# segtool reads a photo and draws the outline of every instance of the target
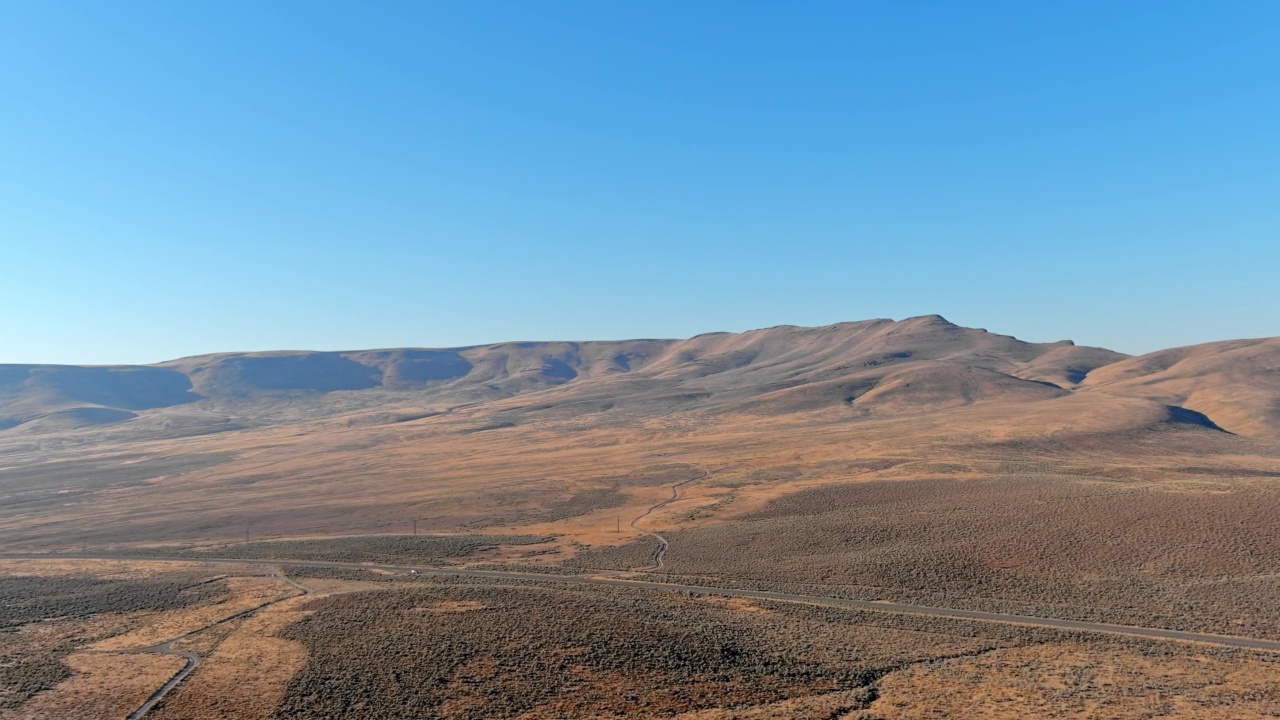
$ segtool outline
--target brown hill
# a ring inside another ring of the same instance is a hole
[[[518,342],[459,348],[216,354],[137,367],[0,366],[0,539],[33,547],[59,542],[129,542],[241,538],[247,525],[268,536],[403,531],[413,519],[427,532],[492,527],[586,539],[668,495],[671,480],[713,470],[717,481],[691,486],[681,504],[691,523],[724,522],[797,487],[867,478],[986,477],[991,473],[1065,471],[1093,488],[1118,476],[1137,483],[1178,477],[1186,466],[1246,478],[1274,469],[1272,437],[1274,341],[1226,343],[1137,358],[1065,342],[1036,344],[927,316],[898,321],[873,320],[812,328],[782,326],[741,333],[713,333],[688,339],[602,342]]]
[[[0,537],[6,552],[92,553],[517,566],[553,573],[667,573],[692,583],[1280,639],[1279,443],[1275,434],[1278,340],[1219,343],[1133,358],[1068,342],[1037,344],[928,317],[804,328],[787,326],[677,340],[511,343],[461,348],[217,354],[140,367],[0,366]],[[880,633],[875,614],[806,606],[730,605],[712,596],[670,596],[681,608],[718,607],[737,622],[750,617],[790,638],[836,637],[795,623],[801,618],[840,618]],[[426,578],[314,567],[330,587],[433,587]],[[410,645],[355,644],[339,655],[357,659],[344,674],[358,677]],[[413,601],[402,606],[407,626],[438,630],[435,618],[489,615]],[[938,621],[884,615],[884,623],[918,622],[902,642],[937,653]],[[580,637],[552,642],[536,667],[580,659]],[[345,610],[316,636],[307,667],[350,619]],[[637,656],[628,638],[610,658],[671,658],[669,642]],[[240,645],[228,653],[212,638],[211,669],[230,657],[267,658]],[[629,595],[615,628],[653,614]],[[284,602],[280,613],[310,624],[315,606]],[[405,635],[375,618],[355,634]],[[711,657],[739,657],[717,629]],[[506,605],[512,618],[564,602]],[[873,637],[823,646],[875,648],[886,639]],[[260,623],[244,630],[270,646],[274,638]],[[186,718],[181,689],[163,705]],[[1168,647],[1150,645],[1141,658],[1168,659]],[[1059,698],[1062,675],[1049,673],[1045,685]],[[969,642],[987,643],[967,625],[955,630]],[[352,607],[378,603],[376,593],[352,597]],[[677,636],[694,616],[675,614]],[[1199,659],[1187,676],[1204,685]],[[848,710],[843,700],[814,717]],[[492,645],[493,627],[472,639]],[[572,628],[582,619],[571,612],[559,615]],[[1135,685],[1153,693],[1148,672]],[[770,717],[799,716],[781,705]],[[1240,684],[1251,699],[1266,693]]]
[[[1088,389],[1118,395],[1142,398],[1202,413],[1217,425],[1230,432],[1257,437],[1280,438],[1280,338],[1225,341],[1165,350],[1116,362],[1089,375],[1082,384]]]
[[[980,330],[959,327],[936,315],[899,321],[875,320],[816,328],[782,326],[738,334],[713,333],[685,340],[641,340],[610,342],[526,342],[446,349],[400,349],[342,352],[230,353],[186,358],[146,367],[0,366],[0,424],[30,432],[164,416],[168,433],[189,417],[171,410],[180,405],[253,424],[277,422],[282,407],[303,408],[311,418],[406,402],[444,408],[541,393],[537,404],[509,411],[565,413],[589,407],[657,412],[699,408],[766,413],[842,408],[856,414],[910,412],[1001,400],[1019,401],[1057,397],[1094,369],[1125,357],[1104,349],[1075,347],[1072,343],[1034,344]],[[208,417],[201,417],[191,431],[206,432]],[[53,420],[55,415],[75,418],[74,422]]]
[[[191,391],[191,382],[184,374],[160,367],[129,366],[113,367],[90,367],[43,365],[0,365],[0,428],[10,427],[56,414],[79,417],[78,425],[112,422],[133,417],[132,411],[152,409],[193,402],[200,398]],[[116,412],[93,412],[112,409]]]

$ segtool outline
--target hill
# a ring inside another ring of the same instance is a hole
[[[458,405],[492,401],[543,392],[548,410],[570,404],[621,405],[667,410],[678,406],[773,412],[848,406],[860,413],[905,411],[999,400],[1032,400],[1064,395],[1092,370],[1125,357],[1110,351],[1064,343],[1036,344],[952,324],[937,315],[899,321],[877,320],[815,328],[783,326],[737,334],[715,333],[684,340],[641,340],[610,342],[528,342],[445,349],[398,349],[340,352],[229,353],[186,358],[149,366],[86,367],[39,365],[0,365],[0,427],[44,432],[128,421],[178,406],[224,414],[241,422],[269,422],[273,407],[303,403],[315,414],[340,414],[363,405],[383,405],[401,399]]]
[[[1243,435],[1280,439],[1280,338],[1225,341],[1165,350],[1116,362],[1100,369],[1085,379],[1084,386],[1102,392],[1152,400],[1202,413],[1223,429]]]
[[[977,675],[1062,702],[1065,687],[1091,703],[1118,687],[1110,677],[1080,686],[1099,667],[1136,666],[1123,691],[1135,718],[1205,685],[1206,650],[1117,637],[1110,641],[1037,628],[880,612],[885,603],[1280,640],[1280,538],[1280,439],[1276,433],[1278,339],[1229,341],[1133,357],[1069,342],[1035,343],[927,317],[613,342],[516,342],[461,348],[216,354],[129,367],[0,366],[0,542],[8,553],[60,551],[97,560],[2,560],[55,578],[10,577],[8,604],[69,621],[94,608],[134,609],[161,586],[131,580],[153,555],[186,560],[263,560],[318,590],[304,599],[259,567],[203,569],[174,586],[274,604],[191,645],[208,658],[159,708],[162,717],[187,717],[258,706],[334,717],[365,713],[368,697],[408,698],[396,716],[526,713],[531,717],[651,716],[655,711],[754,705],[751,717],[890,717],[911,698],[968,697],[948,684]],[[1188,717],[1264,699],[1274,667],[1222,649],[1211,695],[1201,694]],[[863,609],[579,585],[569,574],[855,600]],[[518,570],[520,579],[391,574],[384,568],[297,566],[315,560]],[[59,668],[46,663],[27,685],[35,708],[84,705]],[[48,655],[59,635],[13,644],[14,657]],[[272,675],[262,652],[288,646],[291,664]],[[419,681],[405,685],[403,658],[412,656]],[[1227,672],[1239,680],[1228,703],[1221,689]],[[460,648],[460,656],[424,653],[424,648]],[[171,629],[169,614],[146,621]],[[470,648],[501,648],[480,658]]]
[[[1174,476],[1195,484],[1274,471],[1278,340],[1225,342],[1134,357],[1070,342],[1036,343],[951,323],[935,314],[898,321],[879,319],[813,328],[786,326],[689,338],[590,342],[513,342],[460,348],[222,353],[141,366],[0,365],[0,538],[16,546],[223,541],[247,534],[276,537],[323,536],[402,531],[548,533],[560,536],[560,553],[576,554],[574,543],[626,542],[640,530],[615,533],[621,517],[635,517],[691,477],[715,477],[683,488],[680,502],[647,519],[655,527],[730,524],[797,489],[850,481],[985,478],[1029,468],[1104,482],[1166,482]]]

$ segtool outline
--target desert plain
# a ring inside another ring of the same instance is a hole
[[[659,340],[507,343],[467,348],[217,354],[142,366],[0,365],[0,661],[0,718],[13,718],[911,718],[1259,718],[1280,716],[1280,339],[1234,340],[1131,356],[1065,341],[1041,345],[927,316]]]

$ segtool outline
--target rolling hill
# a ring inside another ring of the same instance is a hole
[[[1084,386],[1091,390],[1152,400],[1202,413],[1227,431],[1244,435],[1280,439],[1280,338],[1226,341],[1160,351],[1116,362],[1100,369],[1085,379]]]
[[[1274,469],[1280,400],[1280,340],[1218,342],[1135,357],[1065,341],[1041,344],[958,325],[934,315],[897,321],[879,319],[813,328],[786,326],[689,338],[586,342],[512,342],[460,348],[220,353],[140,366],[2,365],[0,374],[0,538],[19,544],[201,541],[240,536],[249,528],[269,536],[352,534],[403,529],[411,519],[430,532],[485,528],[561,535],[586,542],[652,503],[670,478],[713,472],[720,486],[703,483],[687,490],[689,502],[705,500],[679,524],[725,523],[801,487],[858,480],[988,476],[1030,467],[1133,482],[1164,481],[1197,466],[1210,476],[1252,477]]]
[[[310,402],[321,413],[327,395],[336,414],[368,401],[381,406],[400,398],[461,404],[493,401],[539,393],[551,407],[574,402],[617,403],[655,408],[688,407],[765,411],[815,409],[846,405],[862,413],[906,411],[979,402],[1033,400],[1064,395],[1094,369],[1124,359],[1122,354],[1064,343],[1036,344],[952,324],[937,315],[899,321],[877,320],[815,328],[783,326],[737,334],[713,333],[686,340],[641,340],[610,342],[531,342],[444,349],[399,349],[341,352],[230,353],[186,358],[148,366],[85,367],[40,365],[0,365],[0,427],[55,430],[126,421],[183,405],[195,410],[231,406],[242,421],[264,415],[264,405]]]

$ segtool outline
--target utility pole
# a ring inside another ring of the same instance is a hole
[[[412,521],[413,525],[413,535],[416,536],[417,534],[417,521],[416,519]]]
[[[618,514],[616,523],[616,528],[615,532],[620,534],[620,514],[619,516]]]

